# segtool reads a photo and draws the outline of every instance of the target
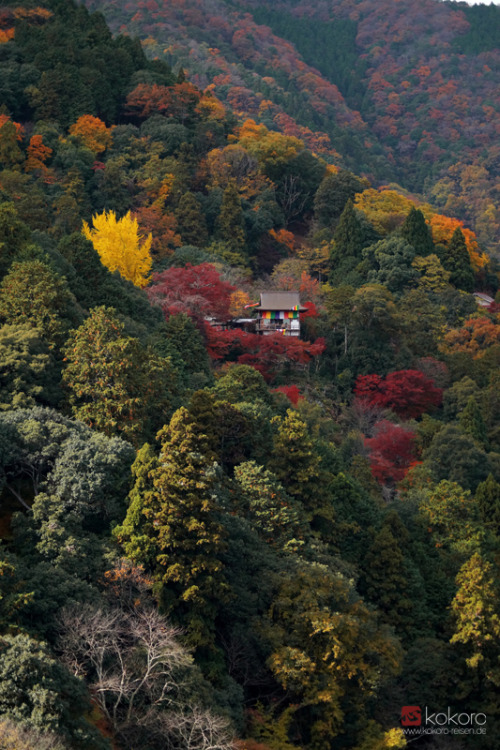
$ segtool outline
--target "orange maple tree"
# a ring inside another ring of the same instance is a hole
[[[91,115],[82,115],[69,129],[70,135],[77,137],[87,148],[96,154],[104,152],[112,143],[112,128],[108,128],[103,121],[98,118]]]

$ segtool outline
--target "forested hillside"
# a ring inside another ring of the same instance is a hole
[[[276,130],[278,110],[268,119],[238,106],[230,84],[223,102],[212,85],[147,55],[132,36],[112,36],[102,16],[66,0],[0,4],[0,746],[1,750],[386,750],[413,746],[428,750],[490,749],[499,733],[500,548],[500,301],[494,248],[448,210],[393,185],[379,186],[367,176],[392,165],[384,149],[350,107],[360,92],[329,88],[340,134],[368,157],[364,174],[347,169],[348,151],[340,158],[335,140],[302,128]],[[258,334],[253,324],[260,292],[300,292],[300,337]],[[433,719],[418,724],[418,713],[445,716],[447,732],[431,732]],[[186,5],[168,5],[173,15],[185,20]],[[445,710],[463,717],[456,728]]]
[[[267,3],[258,0],[177,0],[173,2],[116,2],[112,0],[88,0],[87,7],[104,12],[113,29],[141,37],[148,55],[167,59],[172,65],[185,67],[191,80],[204,89],[209,85],[234,111],[249,116],[276,130],[304,139],[309,148],[379,184],[393,182],[422,195],[449,215],[466,220],[484,242],[498,253],[500,240],[498,144],[500,132],[498,100],[500,10],[496,5],[468,7],[465,3],[401,0],[333,0],[329,3],[289,0]]]

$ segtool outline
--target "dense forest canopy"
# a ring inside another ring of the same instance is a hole
[[[191,3],[101,5],[109,19],[69,0],[2,2],[0,6],[0,749],[11,750],[387,750],[412,744],[424,750],[489,750],[499,732],[500,548],[500,305],[494,189],[495,126],[493,21],[498,9],[467,9],[463,4],[336,2],[331,5]],[[257,320],[262,293],[299,295],[287,315],[298,326],[260,335]],[[432,731],[434,714],[447,711],[462,717],[459,735]],[[462,102],[463,120],[454,139],[451,111]],[[422,27],[439,23],[431,42]],[[444,116],[428,114],[431,98]]]
[[[183,66],[192,81],[204,89],[208,85],[236,112],[253,118],[276,130],[302,138],[313,151],[323,154],[334,163],[369,177],[376,184],[397,182],[406,189],[418,193],[449,215],[466,220],[482,241],[499,253],[500,219],[498,212],[498,164],[499,118],[497,87],[500,49],[498,6],[430,1],[334,0],[328,3],[288,0],[268,3],[257,0],[201,0],[161,3],[152,2],[118,3],[108,0],[88,0],[87,7],[104,12],[113,29],[141,37],[147,55],[168,60],[174,67]]]

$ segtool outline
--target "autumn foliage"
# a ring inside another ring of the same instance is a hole
[[[358,376],[354,391],[358,399],[365,402],[370,406],[390,409],[399,416],[406,419],[418,418],[424,413],[439,406],[442,400],[442,390],[435,387],[434,382],[418,370],[403,370],[390,373],[384,378],[376,374]]]
[[[152,303],[161,307],[167,320],[171,315],[185,313],[200,323],[205,317],[212,317],[219,321],[226,321],[230,319],[231,296],[235,291],[235,287],[221,279],[217,269],[211,263],[205,263],[195,266],[188,263],[184,268],[174,267],[160,273],[153,274],[152,284],[148,291],[148,295]]]
[[[102,263],[112,272],[117,270],[123,277],[139,287],[144,287],[148,282],[152,261],[150,251],[152,240],[151,234],[145,238],[139,234],[139,228],[137,220],[132,217],[130,212],[118,220],[114,211],[105,212],[93,216],[93,225],[91,229],[87,223],[83,222],[83,235],[92,242],[101,259]]]
[[[416,461],[415,433],[406,426],[395,424],[386,420],[381,420],[374,426],[374,437],[365,439],[365,446],[369,451],[371,471],[375,479],[382,484],[394,484],[402,480],[410,467]]]
[[[295,407],[302,398],[304,397],[300,394],[299,388],[295,385],[290,385],[286,386],[278,386],[275,390],[284,394]]]
[[[441,347],[446,354],[461,353],[466,353],[474,359],[481,359],[493,346],[500,347],[500,326],[497,321],[492,320],[487,317],[478,317],[466,320],[461,328],[452,330],[445,335],[443,343]]]
[[[111,128],[108,128],[103,121],[98,118],[91,115],[83,115],[70,127],[69,131],[70,135],[77,137],[86,147],[97,155],[105,151],[112,144],[112,137]]]
[[[239,330],[222,330],[206,324],[205,329],[208,355],[215,361],[235,362],[253,367],[259,371],[267,381],[271,382],[276,375],[286,367],[304,367],[310,363],[314,357],[321,355],[325,349],[325,340],[321,337],[312,342],[293,337],[284,336],[280,333],[264,336]]]

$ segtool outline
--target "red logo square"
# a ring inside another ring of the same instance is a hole
[[[422,721],[421,708],[418,706],[403,706],[401,712],[401,722],[402,726],[420,726]]]

